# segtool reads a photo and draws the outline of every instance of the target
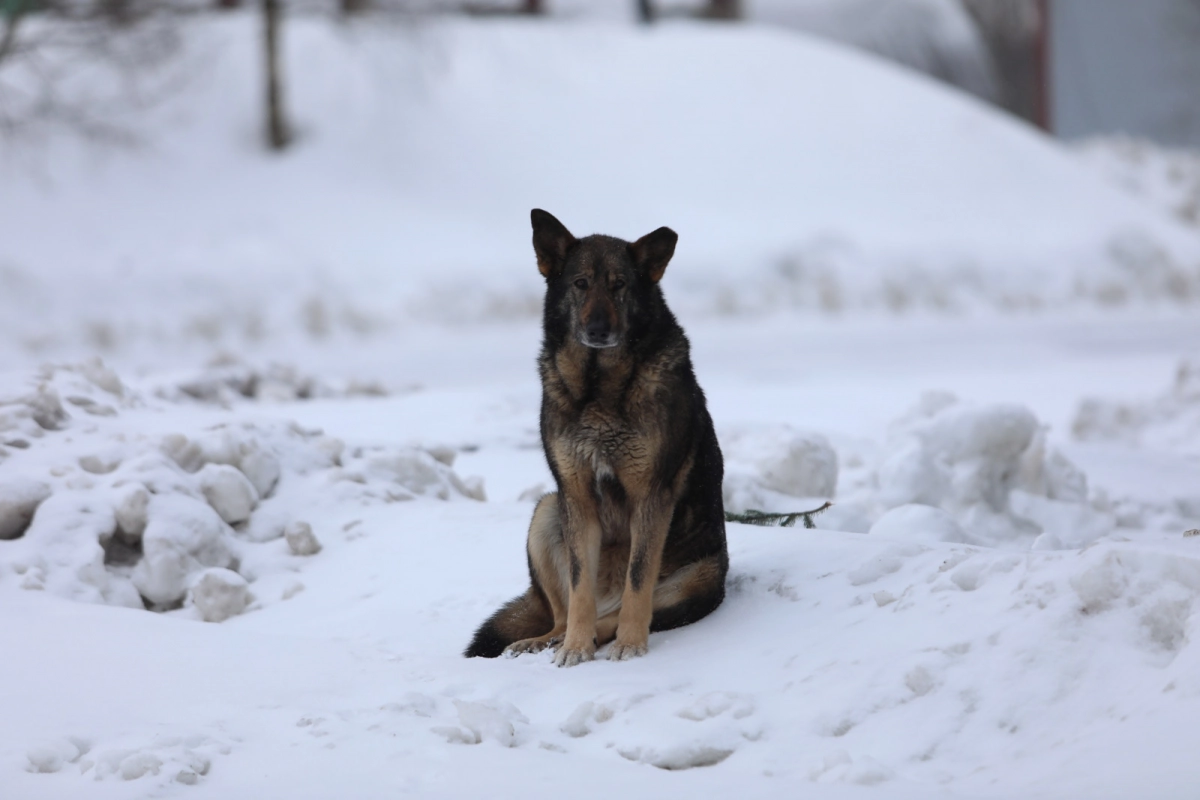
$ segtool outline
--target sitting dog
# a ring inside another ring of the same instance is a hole
[[[695,378],[684,333],[666,304],[659,283],[673,254],[678,235],[664,226],[632,243],[600,234],[577,239],[552,215],[537,208],[531,212],[536,263],[546,282],[542,348],[538,362],[543,391],[540,425],[543,448],[558,490],[541,498],[534,511],[526,543],[531,586],[483,623],[465,652],[467,657],[537,652],[551,645],[558,666],[573,666],[593,658],[597,648],[610,642],[609,659],[624,660],[647,653],[649,633],[678,627],[702,619],[723,602],[728,561],[722,495],[723,460],[703,393]]]

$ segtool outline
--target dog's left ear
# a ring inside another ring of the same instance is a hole
[[[678,237],[674,231],[666,227],[662,227],[644,236],[630,245],[630,251],[636,266],[650,277],[652,282],[657,283],[662,277],[669,262],[673,255]]]

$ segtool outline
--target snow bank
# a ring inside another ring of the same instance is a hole
[[[961,542],[1000,548],[1070,549],[1086,545],[1111,532],[1117,522],[1103,496],[1090,497],[1086,476],[1046,440],[1047,430],[1028,408],[1016,405],[972,405],[944,392],[929,392],[911,410],[893,422],[883,446],[864,455],[860,448],[849,448],[841,459],[845,468],[839,476],[839,454],[823,435],[798,433],[785,427],[722,432],[722,445],[726,460],[725,504],[732,511],[796,512],[813,508],[825,499],[835,499],[833,508],[814,518],[819,528],[860,532],[918,542]]]
[[[261,367],[222,354],[202,369],[157,376],[147,388],[161,398],[174,401],[192,400],[224,406],[248,400],[282,403],[300,400],[386,396],[387,390],[378,383],[352,380],[344,381],[327,381],[305,373],[291,364],[274,363]]]
[[[1122,402],[1096,398],[1085,399],[1080,404],[1072,424],[1072,434],[1079,441],[1115,441],[1185,453],[1200,453],[1200,357],[1180,361],[1172,385],[1158,397],[1145,401]]]
[[[349,448],[340,440],[290,423],[248,421],[221,411],[197,414],[193,403],[171,403],[129,388],[99,362],[46,367],[37,374],[28,393],[0,401],[0,533],[0,582],[89,602],[159,610],[185,608],[206,621],[220,621],[241,612],[251,603],[254,580],[293,567],[292,558],[315,555],[322,548],[310,524],[297,516],[328,500],[362,503],[485,497],[480,479],[463,480],[445,462],[453,458],[412,448]]]
[[[1086,477],[1067,458],[1046,443],[1046,429],[1026,407],[1000,404],[980,406],[964,403],[948,393],[927,393],[911,411],[895,421],[874,473],[876,492],[872,500],[884,509],[910,508],[902,518],[894,511],[880,521],[882,529],[899,533],[904,519],[916,527],[931,526],[929,532],[912,531],[912,536],[945,537],[982,545],[1051,549],[1080,547],[1113,530],[1113,519],[1090,505]],[[942,510],[951,520],[937,519],[911,511],[912,503]],[[961,527],[961,537],[949,524],[950,520]]]
[[[1073,145],[1080,158],[1122,189],[1142,198],[1187,224],[1200,227],[1200,152],[1166,147],[1151,141],[1127,136],[1103,136],[1086,139]]]

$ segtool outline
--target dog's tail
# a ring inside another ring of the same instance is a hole
[[[517,641],[542,635],[550,631],[554,623],[551,611],[546,600],[536,588],[531,586],[526,592],[505,604],[479,627],[463,655],[469,658],[474,657],[495,658],[502,654],[509,645]]]

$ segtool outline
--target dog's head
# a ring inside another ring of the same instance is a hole
[[[663,226],[632,243],[609,236],[595,235],[577,239],[552,214],[535,208],[531,213],[534,246],[539,270],[547,281],[546,315],[548,327],[562,328],[556,333],[591,348],[611,348],[624,344],[654,303],[661,303],[661,294],[657,286],[673,254],[678,236],[670,229]]]

